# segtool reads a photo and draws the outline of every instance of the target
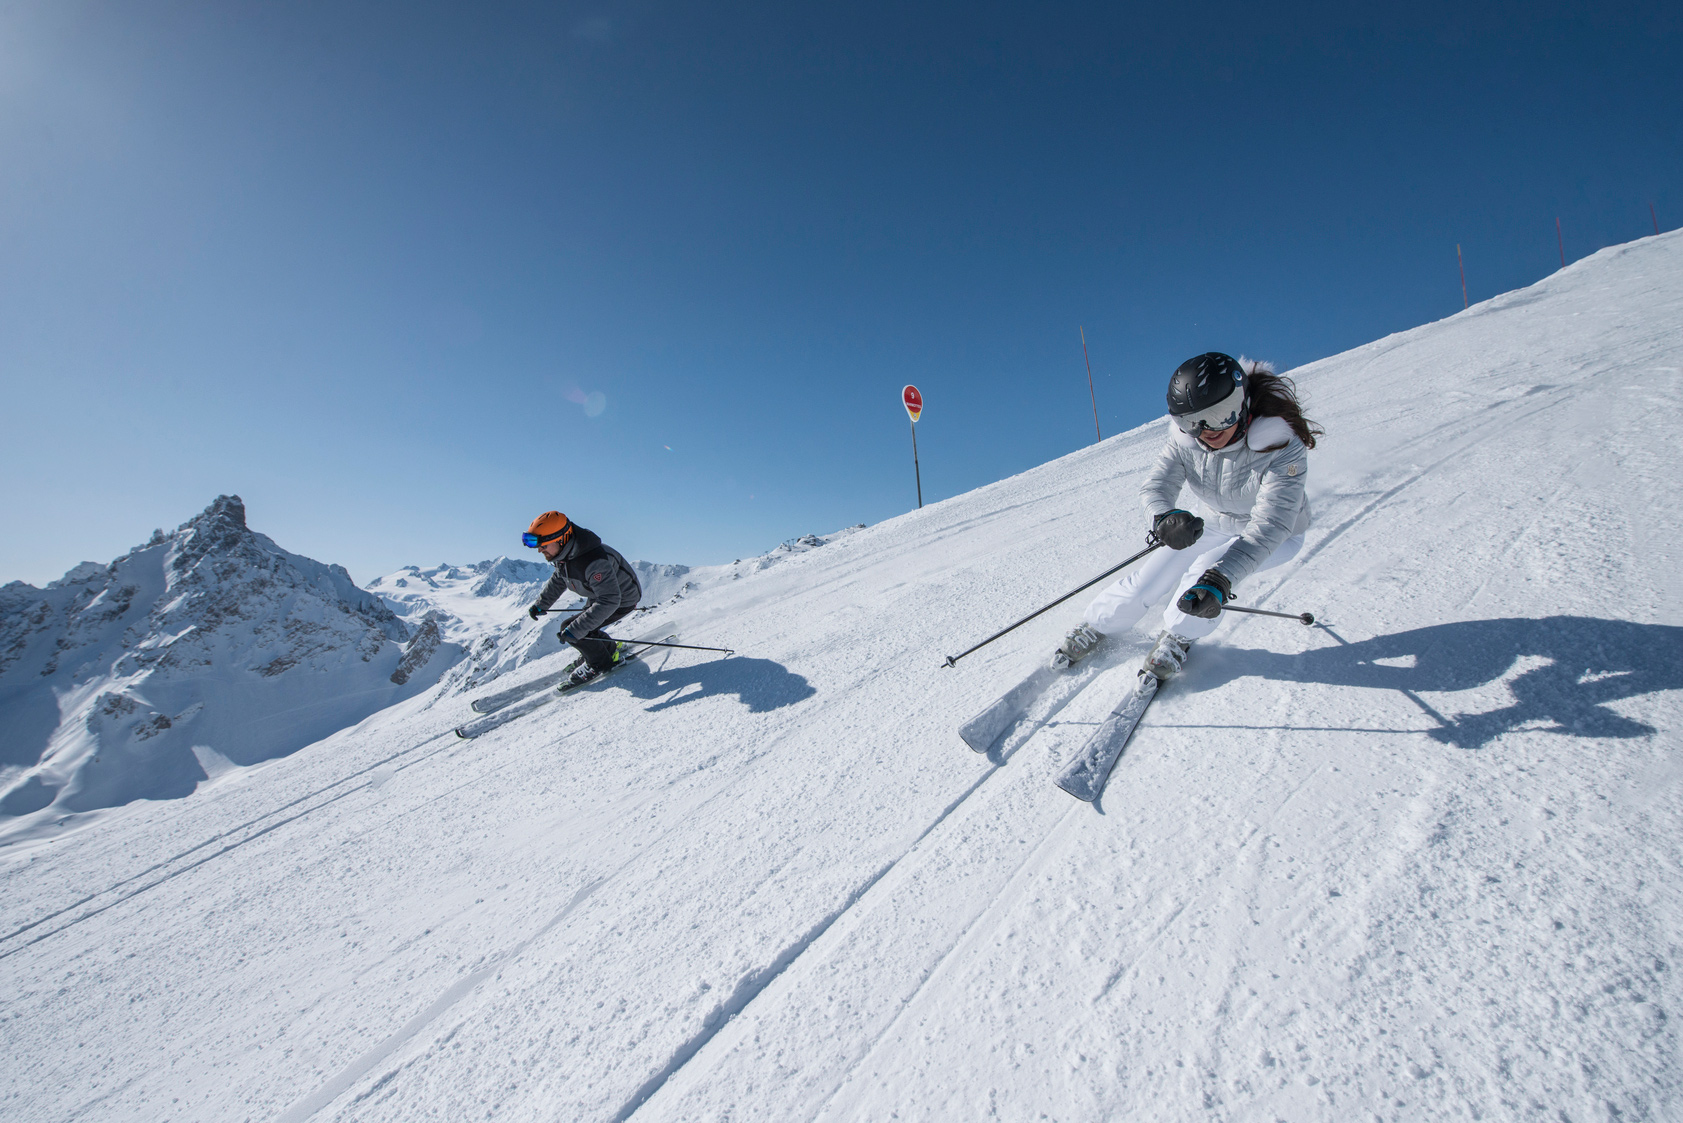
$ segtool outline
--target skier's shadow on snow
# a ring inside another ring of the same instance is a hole
[[[752,714],[765,712],[796,703],[814,695],[816,691],[805,678],[770,660],[755,658],[729,657],[695,664],[658,668],[642,660],[614,674],[612,684],[625,687],[634,697],[654,701],[645,711],[654,712],[717,695],[734,693]]]
[[[1295,655],[1231,648],[1212,648],[1208,671],[1197,685],[1206,690],[1237,678],[1257,674],[1269,679],[1393,690],[1407,695],[1438,724],[1428,735],[1441,742],[1471,749],[1484,746],[1502,734],[1527,725],[1547,731],[1593,738],[1636,738],[1658,732],[1653,726],[1620,715],[1606,703],[1663,690],[1683,689],[1683,627],[1557,615],[1539,619],[1502,619],[1455,622],[1351,643],[1324,627],[1335,644]],[[1447,715],[1420,697],[1418,693],[1467,691],[1503,679],[1526,656],[1545,660],[1508,680],[1512,705],[1485,713]]]

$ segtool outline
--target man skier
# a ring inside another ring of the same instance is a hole
[[[624,647],[601,630],[634,611],[641,597],[640,584],[632,567],[620,553],[602,543],[598,535],[571,522],[563,513],[550,510],[535,518],[521,540],[529,548],[537,548],[556,570],[527,612],[535,620],[542,616],[566,590],[585,598],[588,603],[562,626],[557,636],[578,651],[582,659],[569,676],[570,687],[589,682],[616,665],[622,658]]]

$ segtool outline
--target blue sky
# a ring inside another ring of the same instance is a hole
[[[1078,328],[1085,326],[1106,436],[1160,415],[1166,376],[1186,356],[1216,348],[1298,365],[1459,310],[1458,242],[1475,302],[1557,269],[1556,216],[1569,260],[1619,242],[1683,224],[1683,23],[1678,4],[1411,6],[877,4],[115,3],[0,3],[0,521],[0,579],[44,583],[82,559],[104,561],[231,491],[245,497],[254,527],[363,581],[398,567],[521,553],[517,536],[536,512],[558,506],[636,558],[704,564],[762,552],[786,537],[891,517],[915,504],[902,384],[916,382],[927,400],[918,435],[926,502],[959,493],[1080,447],[1094,434]],[[1142,532],[1133,496],[1117,496],[1119,550]]]

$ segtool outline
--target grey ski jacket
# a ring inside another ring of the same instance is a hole
[[[1151,518],[1176,508],[1183,485],[1195,495],[1201,514],[1210,527],[1237,538],[1214,566],[1236,586],[1253,572],[1287,539],[1306,530],[1311,522],[1306,493],[1308,450],[1281,417],[1263,417],[1252,420],[1244,441],[1213,451],[1169,422],[1169,437],[1141,488],[1141,500]]]
[[[599,628],[621,609],[635,607],[641,599],[640,584],[632,567],[618,552],[602,543],[598,535],[578,526],[572,538],[551,563],[555,571],[537,598],[537,606],[547,611],[566,590],[586,598],[589,603],[573,620],[575,632],[582,636]]]

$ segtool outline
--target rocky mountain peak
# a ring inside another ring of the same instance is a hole
[[[17,582],[0,589],[0,729],[7,732],[7,753],[0,765],[0,818],[96,810],[136,799],[186,795],[206,776],[202,750],[224,763],[249,764],[292,751],[436,682],[460,652],[441,635],[436,623],[409,645],[410,630],[378,596],[357,587],[344,569],[289,552],[247,525],[245,504],[238,496],[223,495],[168,535],[159,533],[109,564],[83,563],[44,590]]]
[[[197,521],[224,520],[231,522],[237,528],[243,530],[247,529],[245,506],[240,496],[220,495],[214,501],[199,517]]]
[[[190,570],[207,556],[234,554],[244,547],[248,553],[255,545],[255,537],[247,526],[245,505],[238,496],[221,495],[201,513],[179,527],[173,536],[176,546],[171,564],[172,571],[179,574]]]

